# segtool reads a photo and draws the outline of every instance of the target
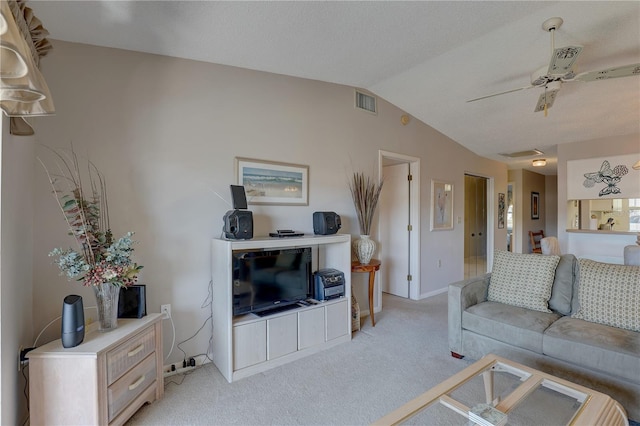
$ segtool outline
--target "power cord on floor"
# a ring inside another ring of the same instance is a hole
[[[208,307],[210,308],[210,315],[205,319],[203,323],[197,331],[190,337],[178,343],[176,346],[184,355],[183,360],[183,367],[187,367],[187,355],[185,351],[180,346],[196,337],[199,333],[206,325],[210,320],[213,328],[213,287],[212,289],[213,283],[211,280],[208,287],[208,293],[207,297],[201,306],[201,310]],[[211,361],[212,361],[208,354],[209,354],[212,349],[213,337],[211,332],[209,343],[208,351],[204,354],[195,355],[197,356],[204,355]],[[192,360],[195,356],[191,358]]]

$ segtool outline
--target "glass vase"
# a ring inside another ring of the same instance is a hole
[[[371,239],[369,235],[361,235],[359,239],[355,240],[353,243],[353,247],[355,252],[358,259],[361,264],[365,265],[369,264],[372,257],[375,251],[376,247],[376,243]]]
[[[120,287],[109,283],[103,283],[93,287],[95,293],[96,299],[98,318],[98,331],[107,332],[117,328],[118,310]]]

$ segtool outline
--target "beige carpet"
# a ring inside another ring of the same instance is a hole
[[[469,365],[471,361],[454,359],[449,355],[447,340],[447,294],[442,294],[425,300],[416,302],[387,295],[383,295],[383,311],[376,314],[376,327],[371,326],[369,317],[361,317],[362,329],[354,333],[352,341],[277,368],[229,384],[211,363],[186,376],[175,376],[165,381],[165,398],[144,407],[129,421],[128,425],[365,425],[373,422]],[[558,396],[544,391],[533,397],[537,402],[520,409],[518,424],[535,426],[540,425],[566,424],[572,415],[571,404],[559,404]],[[439,404],[408,422],[420,425],[466,425],[466,419]],[[457,390],[455,397],[470,406],[482,401],[484,395],[482,381],[474,379],[467,387]],[[539,406],[546,409],[541,413]],[[511,383],[506,388],[516,386]]]
[[[447,320],[446,293],[425,300],[416,302],[387,295],[383,295],[383,310],[376,314],[376,327],[371,326],[369,317],[361,317],[362,329],[354,333],[352,341],[277,368],[229,384],[211,363],[186,376],[180,385],[172,383],[182,381],[181,375],[166,380],[165,398],[143,408],[130,420],[129,425],[197,424],[202,425],[290,425],[294,424],[347,425],[368,424],[401,405],[470,364],[467,360],[456,360],[450,356],[447,343]]]

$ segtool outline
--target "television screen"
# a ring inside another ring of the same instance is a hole
[[[300,301],[307,299],[310,295],[310,287],[312,276],[312,252],[310,247],[273,250],[255,250],[249,251],[239,250],[233,251],[233,315],[239,315],[249,313],[257,313],[295,304]]]

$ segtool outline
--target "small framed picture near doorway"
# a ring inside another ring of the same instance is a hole
[[[531,219],[539,219],[540,215],[539,214],[540,206],[539,197],[539,193],[537,192],[531,192]]]
[[[448,230],[453,230],[453,184],[448,182],[433,180],[431,182],[431,231]]]

